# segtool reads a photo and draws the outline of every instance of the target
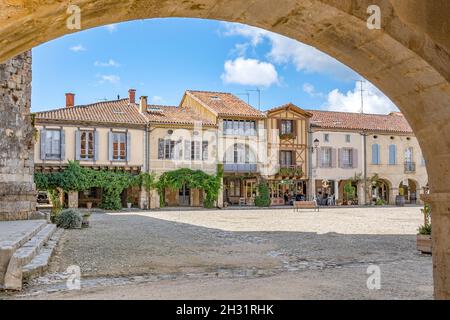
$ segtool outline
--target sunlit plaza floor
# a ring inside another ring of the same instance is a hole
[[[48,274],[29,283],[21,294],[8,295],[7,298],[46,299],[100,299],[109,298],[132,299],[432,299],[432,257],[416,252],[416,232],[423,219],[419,207],[372,207],[368,208],[342,208],[324,209],[317,213],[309,210],[294,213],[292,209],[253,210],[220,210],[129,212],[92,214],[90,229],[69,230],[64,233],[50,267]],[[79,266],[81,271],[81,290],[67,290],[67,268],[72,265]]]

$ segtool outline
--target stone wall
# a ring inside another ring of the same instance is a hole
[[[36,192],[33,180],[34,166],[33,158],[34,130],[31,124],[30,108],[31,100],[31,79],[32,75],[31,64],[31,50],[15,57],[0,65],[0,183],[0,220],[19,220],[30,219],[35,215],[36,207]]]

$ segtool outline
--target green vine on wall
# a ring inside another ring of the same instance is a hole
[[[214,204],[218,199],[222,181],[223,173],[223,166],[219,164],[216,175],[210,175],[200,170],[192,170],[188,168],[184,168],[163,173],[160,177],[156,185],[160,198],[160,206],[165,207],[165,189],[177,190],[180,189],[185,185],[192,189],[200,189],[205,191],[206,196],[204,200],[204,207],[209,208],[214,207]]]
[[[58,200],[61,192],[84,191],[94,187],[103,189],[103,193],[102,202],[100,206],[105,209],[112,210],[117,210],[121,209],[121,202],[120,195],[125,188],[141,185],[145,177],[144,174],[136,175],[130,173],[101,170],[95,170],[81,167],[78,162],[69,161],[69,166],[64,171],[60,172],[41,173],[39,172],[35,174],[35,182],[38,190],[48,190],[52,200],[58,201],[54,205],[62,207]]]

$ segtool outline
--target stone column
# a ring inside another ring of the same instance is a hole
[[[79,207],[78,200],[78,191],[69,191],[68,194],[68,208],[77,208]]]
[[[0,220],[21,220],[33,218],[36,211],[36,193],[34,181],[34,164],[33,160],[34,130],[30,113],[31,97],[31,50],[13,58],[0,66]]]
[[[431,204],[432,212],[432,243],[433,265],[434,285],[435,299],[450,299],[450,239],[449,235],[450,229],[450,193],[432,193],[432,194],[422,196],[424,201]]]
[[[336,201],[339,200],[339,180],[335,180],[334,185],[334,192]]]

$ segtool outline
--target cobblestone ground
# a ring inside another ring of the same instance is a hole
[[[342,299],[432,299],[432,270],[431,257],[416,252],[415,233],[423,218],[418,207],[351,208],[325,209],[318,213],[307,211],[296,213],[288,209],[261,210],[167,211],[95,214],[91,218],[91,229],[65,231],[48,274],[29,283],[23,293],[9,298],[68,299],[136,298],[163,299],[252,299]],[[66,287],[67,267],[71,265],[81,266],[81,291],[68,291]],[[371,265],[379,266],[381,274],[381,290],[367,289],[367,268]]]

